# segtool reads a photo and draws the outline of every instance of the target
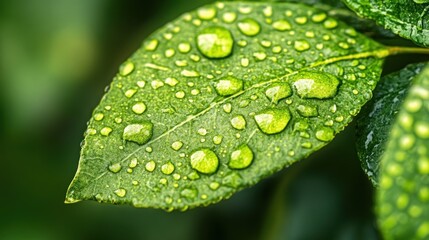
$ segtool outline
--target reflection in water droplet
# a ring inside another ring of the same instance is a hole
[[[328,73],[304,71],[304,72],[299,73],[292,77],[292,81],[298,95],[302,98],[314,98],[323,99],[330,98],[334,97],[337,93],[338,88],[340,81],[334,76]]]
[[[205,56],[209,58],[223,58],[228,56],[232,53],[232,49],[234,41],[230,32],[227,28],[212,26],[214,27],[208,27],[202,30],[197,36],[197,46],[200,52]]]
[[[202,148],[192,153],[190,157],[191,167],[201,173],[210,174],[214,173],[217,169],[219,164],[219,160],[216,154],[211,150],[207,148]]]
[[[321,141],[328,142],[332,140],[333,140],[334,136],[334,130],[331,128],[327,127],[323,127],[318,129],[317,130],[315,135],[317,139]]]
[[[121,164],[119,163],[115,163],[113,164],[108,167],[111,172],[115,173],[119,172],[122,168]]]
[[[236,150],[231,153],[230,160],[228,164],[229,167],[233,169],[242,169],[246,168],[252,163],[253,159],[253,153],[252,151],[247,144],[242,144],[244,145],[239,146]]]
[[[119,197],[125,197],[126,193],[126,190],[122,188],[120,188],[114,191],[114,193]]]
[[[283,99],[292,95],[292,91],[290,86],[286,83],[275,83],[273,84],[272,84],[266,89],[265,94],[269,100],[273,103],[277,104],[279,100]]]
[[[175,170],[175,166],[170,162],[167,163],[161,166],[161,172],[167,175],[170,175]]]
[[[122,65],[121,66],[119,72],[120,75],[125,76],[129,75],[132,71],[133,73],[134,67],[135,69],[134,63],[133,63],[129,61],[126,62]]]
[[[243,81],[232,76],[227,76],[217,81],[217,82],[215,86],[216,91],[219,95],[224,96],[229,96],[234,94],[242,90],[243,86]]]
[[[143,121],[143,122],[136,124],[132,124],[128,125],[124,128],[123,135],[123,139],[129,141],[135,142],[141,145],[147,142],[152,138],[153,130],[153,124],[149,121]]]
[[[271,108],[260,111],[254,117],[255,120],[258,126],[261,130],[263,132],[267,134],[273,134],[278,133],[284,130],[289,122],[291,118],[291,116],[289,110],[285,108],[279,109],[274,108]]]
[[[260,32],[261,28],[258,22],[252,19],[248,18],[241,20],[236,24],[241,32],[245,35],[250,36],[254,36],[258,34]]]
[[[286,20],[280,20],[273,22],[272,25],[275,30],[282,31],[291,30],[291,24]]]
[[[245,129],[246,125],[246,121],[243,115],[238,115],[234,117],[233,117],[230,122],[233,128],[238,129],[236,130],[241,130]]]
[[[304,117],[314,117],[318,116],[318,113],[317,106],[305,105],[298,105],[296,109],[299,114]]]

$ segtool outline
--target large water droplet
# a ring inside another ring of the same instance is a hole
[[[209,58],[223,58],[228,56],[232,53],[232,49],[234,41],[230,32],[227,28],[212,26],[214,27],[208,27],[202,30],[197,36],[197,46],[200,52],[205,56]]]
[[[275,83],[273,84],[272,84],[266,89],[265,94],[269,100],[273,103],[277,104],[279,100],[283,99],[292,95],[292,91],[288,83]]]
[[[258,126],[261,130],[263,132],[267,134],[273,134],[278,133],[284,130],[289,122],[291,118],[291,115],[288,109],[285,108],[281,109],[274,108],[271,108],[260,111],[254,117],[255,120]]]
[[[315,135],[317,139],[321,141],[328,142],[332,140],[333,140],[334,136],[334,130],[331,128],[327,127],[323,127],[318,129],[317,130]]]
[[[233,169],[243,169],[247,167],[252,163],[253,159],[253,153],[252,151],[247,144],[244,144],[240,146],[236,150],[231,153],[230,160],[228,164],[229,167]]]
[[[135,124],[131,124],[125,127],[123,133],[123,139],[129,141],[135,142],[139,144],[144,144],[149,141],[152,137],[153,133],[153,124],[149,121],[144,121],[141,123]]]
[[[337,93],[338,88],[340,81],[334,76],[330,74],[326,73],[316,72],[304,71],[292,77],[292,81],[298,95],[302,98],[312,98],[323,99],[330,98],[334,97]]]
[[[299,114],[304,117],[314,117],[318,116],[318,111],[317,106],[305,105],[298,105],[296,109]]]
[[[207,148],[202,148],[192,153],[190,157],[191,164],[192,168],[196,170],[201,173],[210,174],[214,173],[217,169],[219,164],[219,160],[216,154],[211,150]]]
[[[170,162],[167,163],[161,166],[161,172],[167,175],[170,175],[175,170],[175,166]]]
[[[215,87],[216,91],[219,95],[224,96],[229,96],[234,94],[242,90],[243,86],[243,81],[232,76],[227,76],[216,82]]]
[[[233,117],[230,122],[232,126],[233,127],[238,130],[242,130],[245,129],[246,125],[246,121],[243,115],[238,115],[234,117]]]
[[[258,34],[260,32],[261,28],[258,22],[252,19],[248,18],[247,18],[238,22],[237,25],[240,31],[245,35],[250,36],[254,36]]]
[[[121,74],[119,75],[125,76],[129,75],[132,71],[133,73],[134,67],[135,69],[134,63],[133,63],[129,61],[126,62],[122,65],[121,65],[119,73]]]

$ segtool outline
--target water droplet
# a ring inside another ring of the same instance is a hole
[[[200,75],[197,71],[193,70],[188,70],[184,69],[186,70],[181,71],[181,75],[187,77],[199,77]]]
[[[159,183],[163,185],[167,185],[168,181],[166,178],[161,178],[159,181]]]
[[[265,17],[271,17],[273,13],[273,10],[271,6],[267,6],[263,9],[263,13]]]
[[[212,7],[202,7],[197,10],[197,14],[200,19],[205,20],[209,20],[213,19],[216,15],[216,9]]]
[[[94,120],[99,121],[100,121],[104,118],[104,114],[100,113],[96,113],[95,115],[94,113]]]
[[[175,93],[175,97],[179,99],[183,99],[185,96],[185,92],[183,91],[179,91]]]
[[[416,122],[415,126],[414,127],[415,134],[419,137],[425,139],[429,138],[429,123],[427,122]]]
[[[239,146],[236,150],[231,153],[230,160],[228,164],[229,167],[233,169],[242,169],[246,168],[252,163],[253,159],[253,153],[252,151],[247,144],[242,144],[244,145]]]
[[[207,134],[207,130],[204,128],[199,128],[201,129],[197,129],[199,130],[197,131],[199,135],[204,136]]]
[[[241,66],[245,67],[249,66],[249,59],[247,58],[242,58],[240,61]]]
[[[289,110],[284,108],[282,109],[270,108],[261,111],[257,113],[254,117],[255,120],[258,126],[261,130],[263,132],[267,134],[273,134],[278,133],[284,130],[289,122],[291,118],[291,116]]]
[[[221,144],[223,139],[223,136],[219,135],[217,135],[213,137],[213,143],[217,145]]]
[[[165,79],[165,83],[170,86],[173,87],[177,85],[178,84],[178,80],[175,78],[174,78],[169,77]]]
[[[338,43],[338,46],[341,48],[345,49],[349,49],[350,47],[347,43],[343,42],[339,42],[341,43]]]
[[[145,168],[148,172],[152,172],[154,171],[156,167],[156,163],[152,160],[150,161],[145,164]]]
[[[419,194],[419,199],[423,202],[429,202],[429,188],[427,187],[422,187],[421,189],[420,187]]]
[[[132,185],[136,186],[140,184],[139,183],[137,180],[133,180],[132,183]]]
[[[142,123],[136,124],[131,124],[125,127],[123,133],[123,139],[129,141],[135,142],[141,145],[146,143],[152,138],[153,130],[153,124],[149,121],[143,121]]]
[[[429,158],[427,157],[420,157],[420,159],[418,161],[418,165],[419,173],[425,175],[429,174]]]
[[[315,37],[315,33],[312,31],[307,31],[305,34],[306,37],[310,38],[314,38]]]
[[[299,16],[301,17],[296,17],[295,20],[296,23],[302,25],[306,23],[307,23],[308,20],[306,16]]]
[[[175,166],[170,162],[167,163],[162,165],[161,168],[161,172],[167,175],[170,175],[175,170]]]
[[[273,22],[272,25],[275,30],[282,31],[291,30],[291,24],[286,20],[280,20]]]
[[[187,60],[176,60],[175,63],[176,66],[180,67],[184,67],[188,65],[188,64]]]
[[[145,81],[137,81],[137,86],[140,88],[144,88],[144,87],[146,83]]]
[[[122,123],[122,119],[118,117],[117,117],[114,119],[115,123],[119,123],[118,124]]]
[[[130,89],[125,92],[125,96],[128,98],[130,98],[138,91],[135,89]]]
[[[227,76],[217,81],[217,83],[215,85],[215,89],[219,95],[224,96],[229,96],[234,94],[242,90],[243,86],[243,81],[232,76]]]
[[[327,29],[332,29],[337,27],[338,26],[338,22],[334,19],[332,18],[328,18],[327,20],[323,22],[323,26]]]
[[[267,56],[265,52],[255,52],[254,54],[253,52],[253,58],[254,56],[257,60],[261,61],[265,60]]]
[[[317,106],[303,105],[298,105],[296,109],[299,114],[304,117],[314,117],[318,116],[318,111]]]
[[[164,54],[165,56],[165,57],[169,58],[175,55],[175,50],[173,49],[167,49]]]
[[[312,148],[312,143],[310,142],[303,142],[301,145],[301,147],[308,149]]]
[[[404,150],[408,150],[412,148],[414,146],[415,140],[414,136],[410,134],[406,134],[408,135],[404,135],[400,138],[399,143],[400,147]]]
[[[197,197],[198,193],[198,191],[196,189],[192,188],[187,188],[183,189],[180,193],[181,196],[187,198],[192,199],[196,197]]]
[[[146,106],[143,102],[140,102],[136,103],[136,104],[132,106],[132,111],[137,114],[141,114],[145,112],[146,110]]]
[[[122,168],[121,164],[119,163],[115,163],[113,164],[108,167],[110,171],[114,173],[118,173]]]
[[[200,52],[205,56],[209,58],[223,58],[228,56],[232,53],[232,49],[234,41],[230,32],[230,31],[223,27],[219,27],[213,26],[215,27],[209,27],[202,30],[197,36],[197,46]]]
[[[340,81],[336,77],[332,75],[327,73],[315,72],[304,71],[292,77],[293,84],[296,89],[298,95],[302,98],[314,98],[323,99],[330,98],[334,97],[337,93],[338,88]]]
[[[209,184],[209,188],[213,190],[217,190],[220,186],[221,185],[217,182],[212,182]]]
[[[219,160],[216,154],[211,150],[207,148],[202,148],[192,153],[190,157],[191,165],[191,167],[199,172],[207,174],[211,174],[215,172],[217,169],[219,164]]]
[[[179,52],[184,53],[188,53],[191,49],[191,45],[188,43],[180,43],[178,46],[178,48]]]
[[[177,151],[181,149],[183,145],[183,142],[179,141],[176,141],[172,143],[171,147],[172,149]]]
[[[129,75],[132,71],[133,73],[134,67],[135,69],[134,63],[133,63],[129,61],[126,62],[122,65],[121,66],[119,72],[120,75],[125,76]]]
[[[120,188],[114,191],[114,193],[119,197],[125,197],[126,193],[126,190],[122,188]]]
[[[286,98],[292,95],[292,90],[288,83],[275,83],[273,84],[272,84],[266,89],[265,94],[269,100],[273,103],[277,104],[279,100]]]
[[[225,12],[222,16],[223,21],[227,23],[231,23],[235,21],[237,17],[237,14],[234,12]]]
[[[250,36],[254,36],[258,34],[260,32],[261,28],[258,22],[252,19],[248,18],[241,20],[237,23],[237,25],[240,31],[241,32],[245,35]]]
[[[187,177],[191,180],[195,180],[200,178],[199,174],[196,172],[194,171],[190,173],[190,175],[189,173]]]
[[[233,188],[237,188],[241,186],[243,182],[242,178],[238,173],[234,172],[231,173],[227,175],[228,176],[223,177],[222,182],[223,185],[228,186]]]
[[[407,207],[408,203],[409,203],[409,199],[408,195],[404,194],[400,194],[398,198],[397,197],[396,206],[400,209],[405,209],[403,208]]]
[[[157,47],[159,42],[157,39],[152,39],[152,40],[145,42],[144,46],[145,50],[149,51],[153,51],[156,50]]]
[[[298,40],[294,42],[294,47],[296,50],[301,52],[302,51],[308,50],[310,47],[310,43],[309,45],[308,41],[304,40]]]
[[[328,142],[332,140],[333,140],[334,136],[334,130],[331,128],[326,127],[322,127],[317,130],[315,135],[317,139],[321,141]]]
[[[323,21],[327,18],[327,14],[323,12],[315,14],[311,17],[311,18],[313,22],[318,23],[322,22]]]
[[[88,128],[86,132],[87,134],[91,135],[95,135],[97,133],[96,129],[90,128]]]
[[[108,127],[105,127],[101,129],[100,132],[101,135],[106,136],[110,135],[111,131],[112,133],[112,128]]]
[[[246,121],[243,115],[236,115],[236,116],[232,118],[230,122],[232,126],[233,127],[238,130],[242,130],[245,129],[246,125]]]
[[[138,163],[138,159],[137,158],[133,158],[133,160],[132,158],[129,164],[130,169],[131,168],[135,168],[136,167]]]

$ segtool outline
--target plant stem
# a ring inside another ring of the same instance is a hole
[[[408,47],[397,46],[391,46],[393,47],[388,47],[389,55],[406,54],[412,53],[413,54],[429,54],[429,48]]]

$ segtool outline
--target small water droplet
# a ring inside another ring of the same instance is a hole
[[[88,128],[86,132],[87,134],[91,135],[95,135],[97,133],[96,129],[90,128]]]
[[[165,79],[165,83],[170,86],[173,87],[177,85],[178,84],[178,80],[175,78],[174,78],[169,77]]]
[[[238,129],[236,130],[241,130],[245,129],[246,125],[246,121],[243,115],[236,115],[236,116],[232,118],[230,122],[233,128]]]
[[[334,19],[332,18],[328,18],[327,20],[323,22],[323,26],[327,29],[332,29],[337,27],[338,26],[338,22]]]
[[[209,20],[213,19],[216,15],[217,12],[215,8],[213,7],[202,7],[197,10],[197,14],[200,19],[205,20]]]
[[[414,136],[410,134],[402,135],[399,141],[399,143],[400,147],[404,150],[408,150],[411,149],[414,145],[415,141],[415,137]]]
[[[119,124],[122,123],[122,118],[117,117],[114,119],[115,123]]]
[[[145,81],[137,81],[137,86],[140,88],[144,88],[144,87],[146,83]]]
[[[113,130],[113,129],[109,127],[105,127],[101,129],[100,132],[101,135],[106,136],[110,135],[110,134]]]
[[[252,151],[247,144],[242,144],[244,145],[241,145],[235,150],[231,153],[230,160],[228,164],[229,167],[233,169],[242,169],[246,168],[252,163],[253,159],[253,153]]]
[[[228,56],[232,53],[232,49],[234,42],[233,38],[229,30],[222,27],[214,26],[212,27],[208,27],[202,30],[197,36],[197,46],[199,51],[205,56],[209,58],[223,58]]]
[[[189,173],[187,177],[191,180],[195,180],[200,178],[199,174],[196,172],[194,171],[190,173],[190,175]]]
[[[94,113],[94,120],[99,121],[100,121],[104,118],[104,114],[100,113],[96,113],[95,115]]]
[[[291,30],[291,28],[292,28],[290,23],[286,20],[280,20],[273,22],[272,25],[275,30],[282,31]]]
[[[292,95],[292,90],[288,83],[275,83],[273,84],[272,84],[265,90],[265,94],[269,100],[273,103],[277,104],[279,100],[286,98]]]
[[[227,23],[231,23],[235,21],[237,17],[237,14],[234,12],[225,12],[222,16],[223,21]]]
[[[167,163],[162,165],[161,168],[161,172],[167,175],[168,175],[172,174],[175,169],[175,166],[170,162]]]
[[[317,13],[312,16],[311,18],[313,22],[318,23],[322,22],[323,21],[327,18],[327,14],[323,12],[319,13]]]
[[[129,61],[125,62],[125,63],[121,65],[119,72],[120,75],[125,76],[129,75],[132,71],[133,73],[134,67],[135,69],[134,63],[133,63]]]
[[[308,41],[304,40],[297,40],[294,42],[294,46],[295,50],[299,51],[301,52],[309,49],[310,47],[310,43],[309,45]]]
[[[148,172],[152,172],[154,171],[156,167],[156,163],[152,160],[150,161],[145,164],[145,168]]]
[[[208,133],[206,129],[204,128],[199,128],[201,129],[197,129],[199,130],[197,131],[199,135],[204,136]]]
[[[122,188],[120,188],[114,191],[114,193],[119,197],[125,197],[126,193],[126,190]]]
[[[260,32],[261,28],[258,22],[252,19],[248,18],[241,20],[237,23],[237,25],[240,31],[241,32],[245,35],[250,36],[254,36],[258,34]]]
[[[167,49],[164,54],[165,56],[165,57],[169,58],[174,56],[175,54],[175,50],[170,48],[171,49]]]
[[[130,98],[138,91],[135,89],[130,89],[125,92],[125,96],[128,98]]]
[[[263,13],[265,17],[271,17],[273,13],[273,10],[271,6],[267,6],[263,9]]]
[[[265,52],[255,52],[254,54],[253,52],[253,57],[260,61],[262,61],[266,59],[267,55]]]
[[[136,103],[136,104],[132,106],[132,111],[135,113],[140,115],[141,114],[145,112],[146,110],[146,106],[143,102],[140,102]]]
[[[171,148],[176,151],[180,150],[182,148],[183,144],[184,143],[180,141],[176,141],[172,143]]]
[[[217,135],[213,137],[213,143],[217,145],[221,144],[223,139],[223,136],[219,135]]]
[[[125,127],[123,133],[123,139],[129,141],[135,142],[141,145],[146,143],[152,138],[153,130],[153,124],[149,121],[143,121],[143,122],[136,124],[131,124]]]
[[[133,180],[132,183],[132,185],[136,186],[139,185],[139,181],[135,180]]]
[[[306,16],[299,16],[301,17],[296,17],[295,20],[296,23],[302,25],[306,23],[307,23],[308,19]]]
[[[220,186],[221,185],[217,182],[212,182],[209,184],[209,188],[213,190],[217,190]]]
[[[118,173],[122,168],[121,164],[119,163],[115,163],[113,164],[108,167],[110,171],[114,173]]]
[[[296,89],[298,95],[302,98],[312,98],[323,99],[330,98],[334,97],[337,93],[338,88],[340,81],[336,77],[332,75],[327,73],[315,72],[304,71],[292,77],[293,84]]]
[[[249,66],[249,59],[247,58],[242,58],[240,61],[241,66],[245,67]]]
[[[199,172],[207,174],[211,174],[215,172],[217,169],[219,164],[219,160],[216,154],[211,150],[207,148],[202,148],[192,153],[190,157],[191,167]]]
[[[145,50],[149,51],[153,51],[156,50],[157,47],[159,42],[157,39],[154,39],[150,40],[146,42],[145,42],[144,46]]]
[[[180,193],[181,196],[187,198],[192,199],[196,197],[197,197],[198,193],[198,191],[196,189],[192,188],[187,188],[183,189]]]
[[[178,46],[178,48],[179,52],[184,53],[188,53],[191,49],[191,45],[188,43],[180,43]]]
[[[215,89],[219,95],[224,96],[229,96],[234,94],[242,90],[243,86],[243,81],[232,76],[228,76],[219,80],[215,85]]]
[[[138,159],[137,158],[133,158],[133,160],[132,158],[129,164],[130,169],[131,168],[135,168],[136,167],[138,163]]]
[[[322,127],[318,129],[317,129],[315,134],[316,138],[317,139],[324,142],[328,142],[332,140],[333,140],[334,136],[334,130],[332,128],[326,127]]]
[[[181,75],[187,77],[198,77],[200,76],[199,72],[198,72],[194,70],[188,70],[184,69],[186,70],[181,71]]]
[[[420,110],[422,106],[423,105],[421,100],[416,98],[415,99],[411,99],[405,102],[404,105],[405,109],[408,111],[412,113],[416,113],[416,112],[420,111]]]
[[[233,172],[223,177],[222,182],[223,185],[228,186],[233,188],[237,188],[242,185],[243,181],[243,180],[239,173]]]
[[[298,105],[296,109],[299,114],[304,117],[317,117],[318,115],[318,111],[317,106],[305,105]]]
[[[301,147],[308,149],[312,148],[312,143],[310,142],[305,142],[301,144]]]
[[[179,91],[175,93],[175,97],[179,99],[183,99],[185,96],[185,92],[183,91]]]
[[[272,108],[268,108],[257,113],[254,117],[255,120],[258,126],[261,130],[263,132],[267,134],[273,134],[278,133],[284,130],[289,122],[291,118],[291,115],[288,109],[284,108],[282,109]]]
[[[427,122],[419,121],[418,123],[417,121],[414,127],[414,131],[416,135],[417,136],[421,138],[425,139],[429,138],[429,123]]]

